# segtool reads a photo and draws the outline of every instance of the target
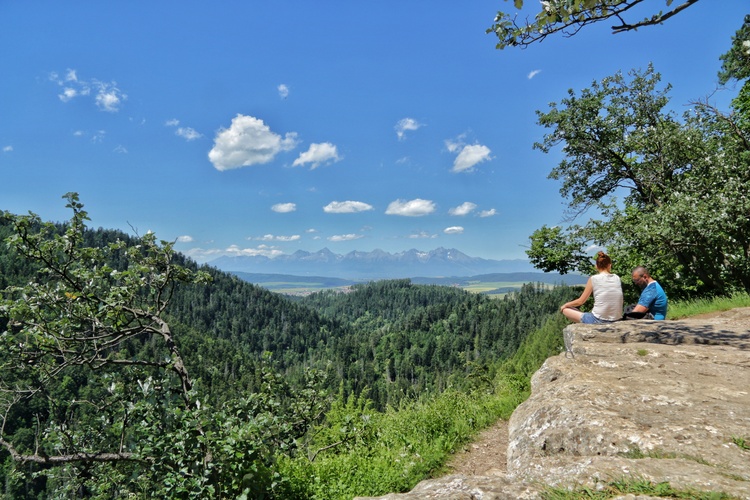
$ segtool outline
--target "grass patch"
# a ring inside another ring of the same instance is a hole
[[[738,292],[728,297],[718,297],[707,299],[697,299],[685,301],[678,301],[670,302],[668,312],[668,319],[680,319],[701,314],[724,311],[740,307],[750,307],[750,294]]]
[[[722,492],[701,491],[693,489],[676,489],[667,482],[655,483],[644,479],[632,478],[623,478],[623,479],[600,485],[596,488],[581,487],[571,490],[559,488],[548,488],[542,495],[543,500],[554,500],[609,499],[629,494],[638,495],[644,495],[661,498],[705,500],[729,500],[737,498]]]
[[[746,451],[750,451],[750,438],[743,437],[737,436],[733,436],[732,438],[732,442],[741,449]]]
[[[639,349],[638,348],[637,353],[640,356],[644,356],[648,355],[648,350],[646,349]]]

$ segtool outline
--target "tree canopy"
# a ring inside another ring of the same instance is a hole
[[[535,16],[533,21],[527,19],[519,24],[516,15],[500,11],[495,18],[493,25],[487,29],[487,33],[494,33],[498,39],[497,48],[502,49],[509,46],[526,47],[534,43],[542,41],[551,35],[559,33],[568,37],[575,35],[585,26],[609,20],[616,22],[611,27],[613,34],[633,30],[646,26],[659,25],[697,2],[699,0],[686,0],[674,6],[672,0],[656,0],[656,4],[663,3],[669,9],[665,12],[659,10],[642,19],[626,20],[630,10],[649,0],[547,0],[541,2],[541,9]],[[524,0],[514,0],[515,8],[522,9]]]
[[[660,84],[660,75],[650,66],[647,70],[609,76],[576,94],[572,89],[560,103],[552,103],[548,112],[538,112],[539,124],[551,130],[535,147],[547,153],[560,145],[564,157],[548,176],[562,182],[560,192],[568,200],[569,222],[584,214],[596,214],[584,225],[543,227],[532,234],[528,255],[536,266],[546,270],[591,272],[591,264],[586,254],[589,244],[607,247],[621,273],[627,273],[636,265],[647,265],[662,283],[668,284],[671,296],[723,294],[739,289],[750,290],[750,134],[747,117],[737,107],[730,113],[723,113],[706,101],[693,103],[693,108],[680,119],[667,108],[670,86]]]

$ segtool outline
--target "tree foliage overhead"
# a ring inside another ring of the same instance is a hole
[[[541,9],[532,21],[527,18],[519,24],[517,16],[500,11],[495,18],[494,24],[487,29],[487,33],[494,33],[498,39],[497,48],[502,49],[509,46],[526,47],[536,42],[540,42],[550,35],[560,33],[567,37],[573,36],[585,26],[609,20],[616,22],[611,27],[613,34],[634,30],[646,26],[658,25],[697,2],[699,0],[683,0],[676,5],[672,0],[547,0],[541,2]],[[642,3],[655,4],[661,3],[667,7],[667,12],[659,10],[642,19],[625,20],[632,19],[630,10]],[[514,0],[516,9],[522,9],[524,0]]]
[[[598,212],[601,216],[582,225],[539,229],[531,237],[531,248],[527,253],[537,267],[565,272],[575,268],[590,273],[590,264],[585,257],[585,248],[590,244],[606,246],[624,274],[636,265],[647,265],[662,282],[668,284],[672,296],[695,294],[720,294],[739,289],[750,290],[750,131],[747,118],[742,112],[722,113],[708,102],[697,102],[680,120],[667,108],[670,85],[660,86],[660,75],[650,67],[644,71],[632,71],[627,78],[620,73],[603,79],[578,93],[571,90],[559,104],[552,103],[548,112],[538,112],[539,123],[552,131],[536,147],[546,153],[561,145],[564,158],[550,173],[550,178],[561,181],[561,194],[566,197],[573,218],[584,213]]]

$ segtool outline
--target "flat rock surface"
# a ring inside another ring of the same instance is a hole
[[[532,393],[529,399],[517,408],[508,423],[507,455],[500,457],[496,450],[505,444],[500,440],[488,441],[483,437],[456,460],[449,476],[424,481],[408,493],[386,495],[384,499],[475,499],[540,498],[545,486],[568,488],[586,486],[595,489],[614,480],[637,478],[670,483],[674,488],[724,492],[738,498],[750,498],[750,452],[735,444],[738,437],[750,442],[750,307],[717,314],[677,321],[625,321],[607,325],[570,325],[564,331],[568,352],[548,359],[532,379]]]

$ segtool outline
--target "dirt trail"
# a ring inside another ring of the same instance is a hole
[[[482,431],[475,440],[465,445],[463,449],[455,454],[446,465],[447,474],[462,474],[472,476],[494,475],[506,472],[506,461],[508,441],[508,422],[500,419],[496,424]]]

